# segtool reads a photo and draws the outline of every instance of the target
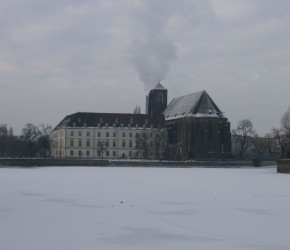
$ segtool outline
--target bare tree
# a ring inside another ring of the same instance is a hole
[[[103,159],[104,153],[105,152],[107,151],[108,143],[107,141],[99,141],[98,146],[98,151],[100,154],[102,159]]]
[[[290,105],[288,109],[286,112],[285,112],[281,119],[281,127],[284,133],[289,136],[290,134]]]
[[[243,158],[245,153],[249,148],[250,146],[254,144],[254,138],[256,135],[255,130],[254,132],[252,121],[249,119],[244,119],[238,123],[237,128],[232,131],[233,137],[235,141],[237,144],[239,151],[239,157],[242,158]]]
[[[50,155],[50,134],[52,130],[52,127],[49,125],[41,124],[39,127],[39,135],[37,139],[38,153],[41,157],[49,157]]]
[[[29,150],[30,157],[31,157],[35,156],[36,152],[36,143],[38,138],[40,134],[38,127],[30,123],[28,123],[22,130],[22,136],[23,140],[27,143]]]
[[[134,109],[133,113],[136,114],[141,114],[141,110],[140,106],[137,105]]]
[[[281,119],[281,128],[279,129],[273,128],[272,133],[272,135],[276,140],[278,144],[279,149],[276,151],[279,153],[279,157],[282,158],[289,158],[290,156],[290,106],[288,109],[283,115]]]

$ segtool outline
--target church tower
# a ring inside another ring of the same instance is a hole
[[[167,105],[167,89],[164,87],[158,82],[154,89],[150,90],[149,95],[148,97],[147,95],[147,102],[146,106],[147,108],[147,112],[155,121],[159,119],[165,109],[166,109]]]

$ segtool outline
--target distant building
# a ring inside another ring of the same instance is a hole
[[[55,128],[52,133],[52,157],[57,158],[97,158],[118,159],[123,158],[146,159],[169,159],[173,160],[204,159],[222,159],[229,158],[231,154],[231,145],[230,124],[216,105],[205,91],[200,92],[176,98],[175,97],[167,107],[167,90],[159,82],[154,89],[150,90],[149,94],[146,98],[146,114],[94,113],[87,113],[81,112],[72,114],[65,117]]]

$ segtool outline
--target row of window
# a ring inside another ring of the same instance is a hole
[[[112,137],[117,137],[117,132],[111,132],[113,133],[107,132],[105,132],[105,137],[110,137],[111,133],[112,135]],[[86,137],[90,137],[91,136],[91,132],[87,131],[86,133]],[[83,134],[82,131],[78,131],[78,136],[81,137],[82,137]],[[75,134],[74,132],[76,131],[70,131],[70,135],[72,138]],[[102,136],[102,132],[97,132],[97,137],[101,137]],[[122,132],[122,137],[126,138],[124,137],[126,137],[126,133],[124,132]],[[131,133],[128,134],[131,139],[133,137],[133,133],[129,132]],[[137,133],[138,135],[136,136],[139,136],[139,134]]]
[[[71,149],[70,154],[71,158],[73,156],[83,157],[81,156],[91,157],[91,152],[86,150],[85,155],[83,155],[83,151],[79,150],[80,151],[75,152],[72,150]],[[116,157],[117,155],[116,151],[107,151],[103,152],[101,151],[97,151],[97,155],[98,157],[102,157],[104,156],[109,157],[111,156]],[[128,152],[129,156],[130,157],[134,156],[133,155],[133,152],[131,151]],[[122,155],[125,157],[125,154]],[[77,156],[76,154],[77,152]]]
[[[111,134],[112,136],[113,137],[117,137],[117,132],[111,132],[111,133],[107,131],[104,135],[106,136],[104,137],[110,137]],[[75,136],[75,131],[70,131],[70,136],[73,137]],[[86,133],[86,137],[90,137],[91,136],[91,132],[87,131]],[[102,137],[102,132],[98,131],[100,132],[97,132],[97,137]],[[83,134],[82,131],[78,131],[78,136],[81,137],[82,137]],[[131,138],[133,138],[133,133],[129,132],[131,133],[128,133],[128,137]],[[121,132],[123,133],[121,134],[123,138],[126,138],[126,134],[125,132]],[[149,135],[150,139],[151,137],[152,139],[153,135],[151,132]],[[136,137],[138,137],[141,135],[138,133],[136,133]],[[143,136],[146,136],[146,133],[143,133]]]
[[[97,127],[100,128],[104,128],[108,129],[109,127],[110,126],[106,123],[104,126],[100,123],[99,122]],[[130,129],[130,128],[135,127],[137,129],[141,128],[140,127],[137,123],[134,127],[134,125],[129,123],[127,127]],[[145,121],[145,124],[143,124],[143,128],[146,129],[148,125],[148,122]],[[120,128],[124,128],[124,124],[122,124],[118,127]],[[73,127],[76,128],[77,126],[77,124],[75,123],[73,123]],[[113,128],[117,128],[117,125],[115,124],[113,124]],[[83,125],[84,129],[85,128],[87,127],[85,122]],[[153,128],[153,124],[152,125],[151,123],[150,128]]]
[[[110,147],[110,143],[107,139],[107,141],[98,141],[96,145],[99,147]],[[113,140],[111,144],[112,147],[117,147],[117,143],[116,140]],[[121,143],[122,148],[123,147],[127,147],[126,142],[124,139]],[[90,147],[91,145],[91,141],[87,140],[86,143],[86,147]],[[79,140],[77,145],[79,146],[77,147],[82,147],[83,143],[82,144],[82,140]],[[75,146],[74,144],[74,140],[71,140],[70,143],[70,147],[74,147]],[[128,147],[133,147],[133,143],[134,142],[130,141],[128,143]]]

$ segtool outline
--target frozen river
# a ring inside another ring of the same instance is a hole
[[[109,250],[113,249],[136,250],[150,249],[199,250],[237,250],[241,249],[272,250],[290,250],[290,175],[276,174],[276,168],[221,169],[211,168],[153,168],[51,167],[26,169],[8,168],[0,168],[0,250]]]

